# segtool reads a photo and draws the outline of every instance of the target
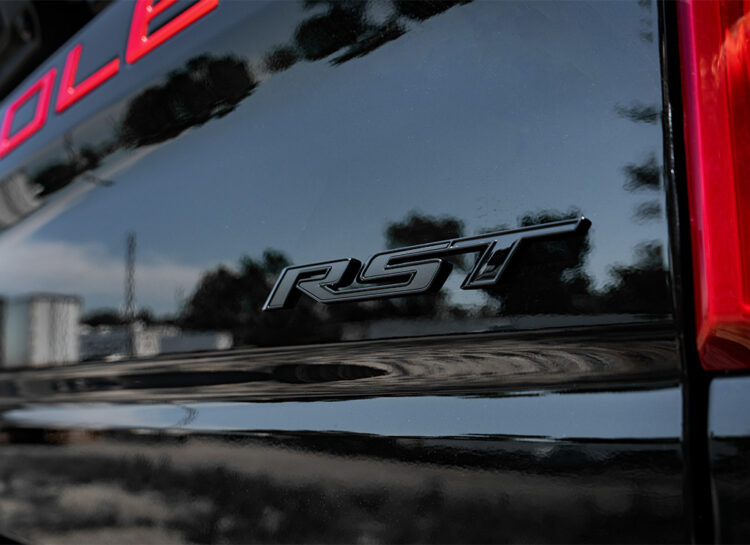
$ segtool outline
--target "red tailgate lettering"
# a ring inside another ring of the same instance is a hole
[[[152,19],[174,4],[177,0],[161,0],[154,6],[154,0],[137,0],[133,14],[126,53],[126,61],[131,64],[159,45],[215,8],[218,4],[218,0],[200,0],[149,35],[148,26]]]
[[[65,110],[78,100],[90,92],[117,73],[119,69],[119,57],[112,60],[76,86],[74,82],[76,75],[82,50],[82,45],[78,44],[68,54],[62,76],[56,104],[56,111],[59,113]]]
[[[45,123],[56,73],[56,69],[52,68],[11,104],[6,110],[0,130],[0,157],[3,157],[41,128]],[[33,119],[24,127],[11,136],[11,129],[14,117],[19,108],[38,92],[39,96]]]

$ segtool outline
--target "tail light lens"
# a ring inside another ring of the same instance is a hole
[[[703,1],[681,2],[678,6],[684,116],[694,268],[698,349],[704,368],[714,370],[750,368],[750,1]]]

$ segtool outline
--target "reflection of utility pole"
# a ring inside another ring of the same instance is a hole
[[[134,276],[135,268],[135,262],[136,240],[135,233],[129,232],[126,238],[126,250],[125,293],[125,319],[129,334],[129,340],[130,356],[134,358],[137,353],[136,349],[135,312],[135,280]]]
[[[135,277],[134,279],[135,265],[136,237],[132,232],[127,234],[126,245],[126,264],[125,287],[125,318],[128,323],[134,322],[135,318]]]

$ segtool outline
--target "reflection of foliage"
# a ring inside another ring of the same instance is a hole
[[[529,241],[522,246],[509,266],[507,274],[497,285],[486,290],[490,296],[501,298],[503,314],[572,313],[579,313],[587,310],[586,303],[590,304],[590,279],[583,270],[584,259],[590,250],[588,235],[583,236],[571,236],[555,239],[542,239]],[[526,213],[519,221],[519,226],[523,227],[547,223],[580,216],[580,210],[571,210],[566,213],[549,210],[544,210],[536,213]]]
[[[456,315],[460,313],[459,309],[448,304],[445,293],[441,291],[436,293],[428,293],[416,296],[384,299],[369,302],[338,305],[331,309],[332,316],[341,321],[367,321],[381,319],[392,319],[408,317],[428,319]],[[411,210],[403,221],[389,223],[385,231],[387,247],[393,249],[455,238],[463,236],[464,225],[461,221],[451,217],[435,217]],[[463,267],[461,256],[455,256],[446,259],[456,266]]]
[[[302,296],[293,310],[269,313],[260,310],[281,270],[289,264],[284,254],[266,250],[261,261],[243,257],[239,273],[224,267],[206,273],[186,305],[179,322],[184,328],[202,330],[230,330],[240,344],[270,345],[330,341],[340,338],[343,323],[411,318],[434,319],[464,317],[467,310],[449,303],[446,290],[414,296],[387,298],[372,301],[322,305]],[[628,265],[616,265],[609,270],[613,280],[603,292],[596,291],[583,267],[591,247],[588,234],[527,240],[519,249],[507,272],[497,285],[484,290],[488,298],[483,308],[475,310],[478,316],[496,314],[499,309],[503,315],[572,314],[607,312],[660,314],[669,312],[669,300],[661,247],[654,243],[637,247],[635,263]],[[385,231],[387,247],[398,248],[464,236],[464,224],[456,218],[431,216],[412,211],[402,221],[389,223]],[[580,216],[580,211],[573,209],[565,213],[549,210],[526,214],[519,219],[519,226],[526,227]],[[451,260],[459,269],[467,270],[462,261],[454,256]]]
[[[288,69],[296,63],[298,59],[295,50],[290,47],[282,46],[275,49],[264,58],[264,66],[267,71],[273,73],[279,72]]]
[[[362,57],[378,48],[388,42],[398,38],[406,32],[405,28],[396,21],[392,20],[384,24],[371,26],[358,38],[357,42],[351,45],[345,53],[333,59],[332,64],[341,64],[356,57]]]
[[[630,266],[616,265],[611,268],[610,272],[615,281],[608,288],[604,295],[604,301],[606,308],[617,312],[634,313],[667,313],[670,309],[667,272],[664,267],[663,249],[659,243],[654,241],[640,244],[635,251],[635,262]]]
[[[411,246],[455,238],[463,236],[464,225],[462,221],[449,217],[435,217],[422,214],[416,211],[411,211],[403,221],[390,223],[385,230],[386,240],[388,248]],[[381,301],[372,309],[389,318],[405,317],[434,318],[453,314],[457,310],[448,305],[445,293],[440,291],[436,293],[429,293],[418,296]],[[460,257],[453,257],[446,260],[460,267],[462,263]]]
[[[655,191],[661,188],[661,173],[660,166],[655,153],[651,152],[641,163],[630,163],[623,168],[626,178],[624,186],[626,190],[631,192],[645,190]],[[659,120],[661,112],[657,106],[634,101],[628,106],[615,105],[615,110],[619,116],[637,123],[656,124]],[[658,201],[650,200],[637,205],[633,214],[636,222],[642,223],[659,219],[662,215],[662,209]],[[649,0],[643,2],[639,1],[639,6],[643,9],[651,10],[651,4]],[[652,20],[648,17],[647,22]]]
[[[627,180],[624,187],[629,191],[635,191],[643,189],[650,190],[658,190],[661,184],[660,175],[661,173],[660,166],[656,158],[655,154],[651,153],[641,164],[628,164],[623,169],[626,175]]]
[[[405,20],[423,21],[441,13],[453,6],[462,3],[467,3],[471,0],[399,0],[394,3],[395,11],[380,25],[367,20],[368,0],[351,0],[343,2],[336,2],[329,0],[309,0],[304,4],[308,7],[323,5],[329,7],[326,13],[313,16],[299,25],[295,34],[295,44],[304,59],[312,61],[321,59],[345,48],[345,52],[331,60],[332,64],[341,64],[354,58],[361,57],[375,50],[386,43],[398,38],[406,32]]]
[[[305,59],[312,61],[321,59],[349,45],[355,43],[364,30],[365,26],[363,15],[364,4],[360,2],[350,3],[332,4],[328,12],[324,14],[314,16],[301,23],[295,32],[295,43]]]
[[[628,119],[635,122],[641,122],[651,124],[656,124],[659,119],[660,111],[655,105],[649,105],[638,102],[634,102],[628,107],[617,105],[615,108],[617,114],[624,118]]]
[[[103,309],[97,309],[88,313],[82,318],[81,322],[91,326],[110,325],[122,325],[126,323],[125,319],[119,311],[115,309],[109,309],[105,308]]]
[[[164,320],[157,318],[153,312],[150,308],[145,307],[141,309],[136,313],[135,317],[135,321],[143,323],[149,325],[153,325],[166,322]]]
[[[654,39],[653,24],[653,19],[650,15],[652,8],[652,0],[638,0],[637,3],[639,8],[649,13],[648,16],[641,18],[640,23],[641,25],[641,29],[638,34],[642,40],[648,43],[652,43]]]
[[[244,59],[228,56],[217,58],[205,55],[191,59],[184,67],[170,73],[165,83],[147,88],[131,100],[119,129],[118,140],[95,150],[83,148],[73,160],[57,162],[46,167],[33,178],[42,188],[41,196],[55,192],[70,183],[78,176],[96,168],[104,158],[123,145],[134,147],[159,143],[175,137],[189,128],[227,114],[252,93],[259,83]],[[367,15],[370,0],[304,0],[305,8],[325,7],[327,11],[309,17],[300,23],[289,43],[279,44],[263,57],[262,69],[270,73],[278,73],[291,67],[302,59],[314,62],[344,49],[331,63],[337,65],[372,52],[384,44],[401,36],[407,31],[408,20],[423,21],[467,0],[400,0],[394,3],[392,12],[382,24],[369,21]],[[102,181],[92,177],[90,181],[98,183]]]
[[[436,218],[412,210],[404,221],[390,223],[386,229],[387,248],[395,248],[423,244],[443,240],[451,239],[463,236],[464,225],[460,220],[449,217]]]
[[[398,12],[408,18],[423,21],[447,10],[455,5],[468,3],[468,0],[396,0],[395,3]]]
[[[626,176],[625,189],[630,192],[643,191],[658,191],[661,186],[661,170],[655,154],[651,153],[642,163],[633,164],[633,163],[626,165],[623,169]],[[634,212],[634,218],[636,222],[641,223],[649,221],[658,220],[662,215],[662,207],[658,200],[649,200],[641,203],[636,206]]]
[[[110,308],[99,308],[91,311],[82,318],[81,323],[93,326],[118,326],[127,324],[128,320],[120,311]],[[135,321],[149,325],[164,324],[168,324],[173,322],[173,318],[167,315],[159,317],[155,316],[152,310],[148,308],[142,308],[135,316]]]
[[[185,306],[179,321],[180,326],[194,330],[230,330],[237,344],[289,344],[329,340],[335,340],[339,335],[337,330],[328,326],[324,318],[315,314],[321,310],[310,301],[302,298],[293,311],[272,313],[262,312],[261,308],[273,285],[276,275],[289,264],[287,258],[278,252],[267,250],[260,262],[244,256],[240,261],[240,271],[236,272],[222,266],[205,274]]]
[[[46,167],[37,174],[34,178],[34,182],[43,188],[39,196],[45,196],[51,194],[64,187],[79,175],[97,167],[100,162],[100,154],[90,148],[83,148],[79,156],[74,158],[67,162],[60,162],[54,163]]]
[[[662,208],[659,201],[654,200],[650,201],[646,201],[637,205],[634,215],[637,222],[644,222],[658,219],[662,217]]]
[[[214,117],[220,117],[232,111],[240,101],[250,94],[258,84],[245,61],[232,57],[212,58],[205,55],[189,60],[185,68],[171,73],[166,83],[148,88],[131,102],[122,125],[121,138],[126,145],[138,146],[156,143],[175,137],[188,128],[204,123]]]

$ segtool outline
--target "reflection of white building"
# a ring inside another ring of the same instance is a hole
[[[92,327],[80,323],[81,301],[79,297],[56,294],[34,294],[0,300],[0,368],[41,367],[74,363],[83,360],[116,360],[134,357],[151,357],[159,354],[222,350],[230,349],[234,343],[231,333],[219,331],[197,332],[185,332],[175,326],[147,326],[139,322],[129,325]]]
[[[81,360],[104,359],[122,359],[130,356],[139,357],[147,357],[162,354],[217,350],[225,350],[233,347],[232,333],[216,331],[204,332],[184,332],[175,326],[147,326],[139,322],[130,325],[118,326],[102,326],[94,327],[82,325],[80,331],[80,344]]]
[[[7,299],[0,303],[0,363],[5,368],[59,365],[79,361],[78,328],[81,304],[80,299],[74,296],[51,294],[35,294],[27,296]]]

